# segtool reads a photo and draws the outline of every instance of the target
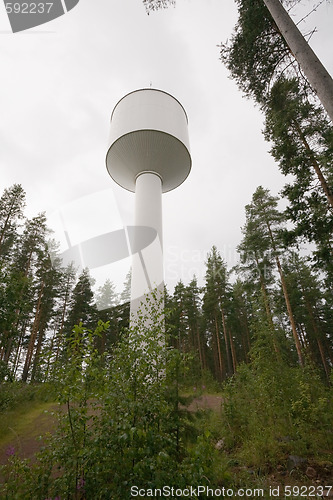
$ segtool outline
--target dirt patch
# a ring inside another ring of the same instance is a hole
[[[13,424],[13,427],[8,427],[8,437],[2,440],[2,444],[0,446],[0,465],[6,464],[9,455],[14,453],[23,458],[33,459],[34,455],[39,451],[42,445],[43,441],[39,438],[47,433],[51,432],[55,429],[56,423],[56,416],[52,413],[58,410],[59,406],[54,404],[41,408],[32,419],[27,417],[28,422],[25,426],[22,422],[18,425]]]
[[[188,411],[195,412],[199,410],[200,409],[210,409],[214,411],[219,412],[221,409],[221,407],[223,400],[222,396],[218,396],[214,395],[205,394],[193,399],[190,404],[186,407]]]
[[[13,427],[8,427],[8,437],[2,440],[0,447],[0,465],[6,464],[8,460],[8,455],[14,452],[22,458],[34,460],[35,454],[42,448],[43,440],[39,438],[47,433],[51,433],[55,430],[57,419],[53,413],[59,411],[59,405],[53,403],[41,407],[39,411],[35,411],[35,415],[27,415],[27,424],[24,423],[24,415],[18,425],[13,424]],[[205,394],[193,399],[190,404],[185,407],[188,411],[195,412],[201,409],[207,410],[208,408],[219,413],[223,400],[221,396]],[[60,408],[66,411],[65,405]]]

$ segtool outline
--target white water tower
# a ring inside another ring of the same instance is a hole
[[[157,290],[157,296],[163,295],[164,282],[163,267],[162,221],[162,194],[178,187],[188,177],[191,167],[191,159],[189,147],[188,124],[186,112],[178,100],[169,94],[159,90],[149,88],[137,90],[126,95],[117,103],[112,113],[109,146],[106,158],[107,170],[114,181],[124,188],[135,193],[135,212],[134,235],[130,239],[132,258],[131,308],[131,323],[135,321],[137,311],[146,301],[153,289]],[[155,236],[153,243],[146,247],[147,231],[151,233],[153,229]]]

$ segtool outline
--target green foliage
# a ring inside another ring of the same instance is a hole
[[[56,497],[73,499],[92,498],[97,499],[128,498],[131,486],[146,488],[161,488],[166,485],[182,488],[197,484],[212,486],[240,484],[229,472],[230,463],[267,473],[279,464],[285,465],[290,455],[331,460],[329,454],[323,456],[323,450],[331,450],[333,443],[333,405],[332,390],[326,387],[310,364],[303,369],[272,358],[271,346],[265,323],[256,325],[257,340],[253,343],[250,363],[240,365],[235,375],[225,383],[221,411],[202,410],[191,417],[180,403],[184,403],[181,393],[184,360],[181,353],[161,342],[162,335],[161,322],[150,323],[149,329],[144,329],[145,318],[142,314],[143,323],[127,331],[117,346],[109,363],[95,348],[95,339],[107,331],[109,324],[100,322],[94,332],[86,329],[82,324],[76,326],[70,339],[66,363],[58,368],[57,376],[58,400],[65,410],[59,411],[59,423],[57,433],[50,438],[34,463],[22,462],[14,452],[1,472],[7,482],[0,489],[3,499],[31,499],[29,491],[34,491],[36,500]],[[222,440],[222,449],[214,445]],[[249,480],[244,474],[242,486]]]
[[[12,250],[13,244],[17,238],[16,231],[18,225],[18,221],[23,218],[23,209],[25,205],[25,192],[20,184],[15,184],[8,189],[5,189],[3,194],[0,199],[0,267],[2,267],[9,257]]]
[[[213,347],[214,375],[220,383],[225,378],[227,373],[232,373],[230,357],[230,349],[228,343],[226,310],[228,310],[229,300],[229,287],[227,267],[216,247],[214,245],[207,257],[206,265],[205,288],[203,299],[203,318],[207,336],[210,343]]]
[[[92,289],[92,282],[89,272],[87,268],[82,271],[74,288],[67,317],[66,324],[67,330],[70,335],[73,327],[83,321],[89,328],[95,321],[96,315],[97,313],[95,304],[93,303],[94,295]]]
[[[286,65],[290,64],[292,60],[291,55],[285,41],[279,32],[267,8],[262,0],[236,0],[239,16],[234,32],[229,43],[221,44],[221,58],[241,90],[248,96],[254,97],[257,102],[263,103],[271,83],[276,75],[280,73]]]
[[[55,396],[52,385],[46,384],[27,385],[21,382],[2,382],[0,385],[0,414],[10,410],[12,410],[29,401],[50,401]]]
[[[179,408],[180,368],[182,364],[182,356],[177,350],[167,347],[163,339],[163,325],[160,320],[147,322],[147,314],[143,312],[138,323],[125,333],[115,349],[109,361],[95,349],[96,339],[110,326],[100,321],[94,331],[86,329],[82,324],[76,325],[69,339],[65,359],[59,365],[55,378],[58,391],[58,401],[67,411],[59,411],[58,431],[28,470],[25,462],[20,462],[17,457],[12,456],[2,472],[8,480],[2,488],[3,498],[30,498],[26,491],[36,491],[36,498],[56,497],[65,498],[128,498],[131,486],[160,488],[165,485],[185,487],[189,484],[208,484],[215,454],[213,444],[208,435],[198,436],[185,412]],[[150,310],[157,314],[159,309],[152,306]],[[13,485],[19,476],[21,483]],[[12,497],[10,491],[16,492]]]
[[[273,144],[271,151],[274,158],[278,161],[280,169],[284,175],[293,174],[293,180],[284,187],[283,194],[289,201],[286,213],[289,219],[294,223],[294,227],[287,235],[289,240],[301,237],[316,243],[318,249],[315,253],[316,260],[323,268],[332,273],[330,260],[331,256],[333,219],[332,214],[333,201],[332,190],[332,147],[333,129],[322,108],[314,103],[307,93],[302,90],[300,82],[295,78],[281,78],[273,86],[265,107],[266,123],[265,138]]]
[[[331,390],[325,386],[318,375],[309,366],[305,369],[289,366],[285,362],[273,360],[269,353],[269,346],[264,344],[259,339],[254,345],[252,351],[252,361],[250,365],[241,365],[236,374],[226,385],[224,390],[223,423],[226,439],[226,447],[233,452],[242,463],[268,471],[279,463],[285,463],[288,455],[300,455],[306,457],[320,456],[324,450],[332,449],[333,441],[332,427],[333,421],[333,406]]]
[[[281,194],[289,201],[285,216],[292,222],[292,227],[285,232],[286,246],[306,241],[315,243],[317,247],[313,253],[313,260],[319,268],[326,273],[328,286],[331,286],[333,272],[332,267],[332,209],[333,205],[332,184],[332,127],[326,113],[287,45],[280,31],[262,0],[236,0],[239,16],[233,33],[228,42],[221,45],[221,59],[240,89],[249,97],[253,98],[263,111],[266,119],[265,137],[272,145],[271,153],[278,162],[280,169],[284,175],[292,175]]]

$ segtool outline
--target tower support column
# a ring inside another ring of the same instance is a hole
[[[151,316],[158,316],[163,323],[164,291],[163,250],[162,219],[162,180],[159,174],[152,171],[144,171],[137,175],[135,186],[135,227],[139,229],[135,233],[134,240],[134,244],[136,251],[133,255],[132,264],[131,299],[131,304],[130,308],[131,316],[131,325],[135,324],[135,320],[139,312],[147,315],[147,319],[152,314],[151,306],[157,307],[157,311]],[[146,248],[141,240],[144,238],[144,227],[154,229],[156,236],[152,243]],[[153,296],[154,299],[150,301]]]

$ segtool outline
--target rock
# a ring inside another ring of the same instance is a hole
[[[290,471],[293,469],[298,467],[306,462],[306,459],[299,456],[294,455],[290,455],[288,458],[287,465],[288,470]]]
[[[216,443],[215,448],[218,450],[222,450],[224,447],[224,439],[225,438],[221,439]]]
[[[313,467],[309,466],[308,466],[305,473],[308,478],[313,479],[317,476],[317,472],[316,471]]]

